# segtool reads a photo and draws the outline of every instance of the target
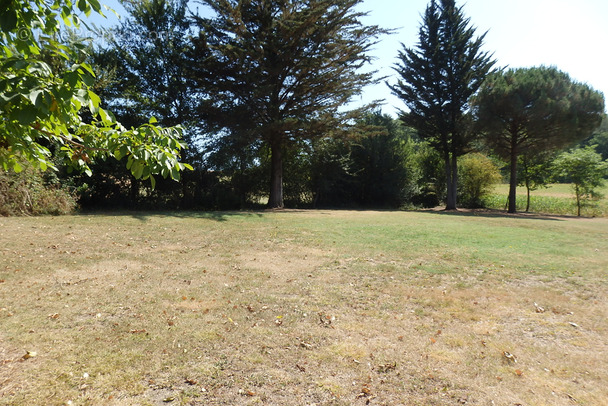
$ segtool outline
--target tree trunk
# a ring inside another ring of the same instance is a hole
[[[446,169],[447,193],[446,210],[457,210],[457,157],[453,154],[446,153],[445,157],[444,157]]]
[[[575,186],[575,190],[577,205],[577,216],[580,217],[581,215],[581,194],[578,185]]]
[[[528,183],[526,183],[527,193],[527,200],[526,209],[526,213],[529,212],[530,204],[530,188]]]
[[[270,193],[268,204],[269,208],[284,208],[283,195],[283,154],[281,142],[273,139],[270,146],[271,148],[271,170]]]
[[[516,213],[516,199],[517,177],[517,166],[518,154],[516,142],[512,142],[511,148],[510,165],[510,182],[508,203],[508,213]]]

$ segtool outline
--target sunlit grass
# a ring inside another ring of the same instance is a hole
[[[541,188],[531,192],[530,207],[530,212],[561,215],[577,215],[577,209],[575,197],[571,184],[551,184],[546,188]],[[603,198],[586,202],[581,211],[581,216],[592,217],[608,217],[608,185],[598,189]],[[507,207],[508,185],[502,184],[495,187],[495,193],[487,197],[484,201],[486,208],[503,210]],[[517,192],[517,211],[525,211],[527,200],[525,187],[518,187]]]
[[[596,355],[608,352],[608,290],[605,273],[608,268],[608,219],[585,219],[532,216],[504,216],[490,212],[280,211],[276,212],[128,214],[30,218],[0,218],[0,326],[0,405],[161,405],[268,404],[272,405],[331,404],[336,405],[371,404],[499,404],[570,405],[573,397],[583,404],[600,404],[607,397],[608,359]],[[517,357],[516,365],[504,356],[505,351]],[[24,360],[26,350],[38,355]]]

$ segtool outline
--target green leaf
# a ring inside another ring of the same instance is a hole
[[[101,101],[99,96],[92,91],[88,90],[89,104],[89,108],[93,114],[97,114],[99,107]]]
[[[179,169],[175,166],[171,169],[171,178],[178,181],[180,180],[180,173]]]
[[[144,165],[140,162],[136,162],[131,168],[132,173],[133,175],[136,179],[140,179],[142,176],[144,168]]]
[[[86,71],[93,77],[95,77],[95,74],[92,68],[89,64],[85,63],[83,63],[79,66]]]
[[[15,173],[20,173],[23,169],[19,162],[15,161],[13,165],[13,169]]]
[[[85,1],[87,0],[78,0],[78,4],[77,2],[78,7],[81,11],[86,13],[87,9],[90,9],[88,3]]]
[[[43,91],[39,89],[37,89],[32,91],[31,91],[28,96],[28,97],[33,105],[37,105],[38,100]]]
[[[155,189],[156,183],[156,181],[153,175],[150,175],[149,177],[151,184],[152,189]]]
[[[107,126],[110,126],[116,123],[116,120],[114,116],[111,112],[109,112],[102,108],[99,108],[99,112],[102,123]]]
[[[149,120],[149,124],[154,124],[158,122],[158,121],[153,115]]]
[[[89,74],[90,73],[83,72],[85,73],[81,74],[81,79],[84,83],[86,86],[91,87],[94,85],[95,81],[95,80],[94,76]]]
[[[67,72],[63,75],[63,80],[71,87],[75,87],[78,82],[79,82],[80,76],[77,72],[71,71]]]
[[[38,111],[34,106],[29,105],[24,107],[17,112],[17,117],[16,117],[20,124],[25,125],[27,125],[33,122],[37,119]]]

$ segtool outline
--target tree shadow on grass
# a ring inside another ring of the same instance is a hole
[[[80,215],[95,216],[95,215],[121,217],[121,216],[134,218],[142,222],[146,222],[153,218],[167,218],[198,219],[214,220],[222,223],[232,217],[255,217],[262,218],[267,212],[262,210],[256,211],[177,211],[154,211],[136,210],[132,211],[124,210],[119,210],[115,211],[109,210],[93,211],[81,212]]]
[[[506,218],[522,220],[530,219],[552,221],[565,221],[569,219],[576,219],[581,217],[562,215],[558,215],[527,212],[508,213],[507,211],[492,209],[467,209],[449,210],[434,208],[436,209],[428,209],[417,211],[423,213],[448,216],[471,217],[494,218]]]

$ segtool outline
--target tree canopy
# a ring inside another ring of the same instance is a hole
[[[196,52],[195,79],[208,96],[200,106],[201,118],[210,129],[238,140],[230,143],[234,145],[249,145],[260,140],[270,152],[271,166],[269,207],[283,207],[283,158],[287,150],[298,140],[314,138],[338,133],[350,124],[361,111],[346,111],[342,108],[368,84],[374,81],[374,72],[359,71],[371,60],[366,53],[384,31],[376,26],[364,26],[359,19],[365,15],[354,9],[362,0],[225,0],[201,0],[216,14],[211,18],[197,18],[196,23],[201,31],[195,42]]]
[[[569,152],[565,152],[558,156],[554,163],[555,168],[561,176],[566,177],[572,184],[573,190],[575,194],[577,205],[577,215],[581,216],[581,208],[586,200],[593,198],[598,198],[602,196],[597,192],[597,188],[601,186],[605,183],[604,177],[608,174],[608,161],[602,160],[601,155],[596,152],[593,146],[582,147]]]
[[[482,51],[484,35],[477,37],[469,19],[465,17],[461,8],[457,7],[454,0],[431,0],[425,11],[419,33],[419,43],[413,48],[404,47],[399,53],[399,62],[395,69],[400,78],[396,85],[390,86],[394,94],[404,102],[408,110],[402,112],[401,116],[403,121],[417,130],[420,137],[429,141],[432,146],[440,152],[444,161],[447,185],[447,202],[446,209],[456,209],[457,179],[457,157],[469,152],[472,135],[470,130],[469,99],[478,89],[495,62],[487,52]]]
[[[0,4],[0,67],[0,165],[5,169],[21,170],[20,160],[25,159],[41,169],[55,168],[52,156],[63,158],[72,165],[89,172],[89,164],[93,159],[111,157],[118,159],[127,158],[127,167],[135,177],[154,180],[153,174],[161,174],[166,177],[179,178],[179,172],[189,166],[178,161],[179,152],[183,147],[180,127],[161,128],[154,125],[155,118],[137,128],[127,129],[119,123],[110,112],[101,107],[101,99],[91,89],[95,79],[94,71],[87,62],[86,45],[77,43],[66,45],[59,40],[61,31],[68,27],[80,27],[82,22],[78,14],[103,13],[98,0],[80,0],[76,3],[68,0],[36,0],[30,1],[6,0]],[[61,62],[61,70],[49,63],[50,59]]]
[[[137,123],[150,116],[156,117],[162,125],[177,125],[188,126],[192,120],[193,107],[196,99],[188,77],[188,68],[193,62],[190,57],[191,40],[190,23],[188,13],[187,0],[145,0],[140,2],[124,3],[128,13],[119,26],[108,31],[109,45],[97,51],[94,55],[96,64],[112,72],[109,85],[104,90],[104,98],[117,116],[126,121]]]
[[[485,141],[495,152],[510,163],[510,186],[508,211],[512,213],[516,211],[517,163],[521,154],[538,154],[572,145],[585,139],[600,125],[604,112],[604,96],[587,85],[573,81],[567,74],[553,67],[536,67],[513,69],[495,73],[488,78],[474,100],[478,132],[483,132]]]

